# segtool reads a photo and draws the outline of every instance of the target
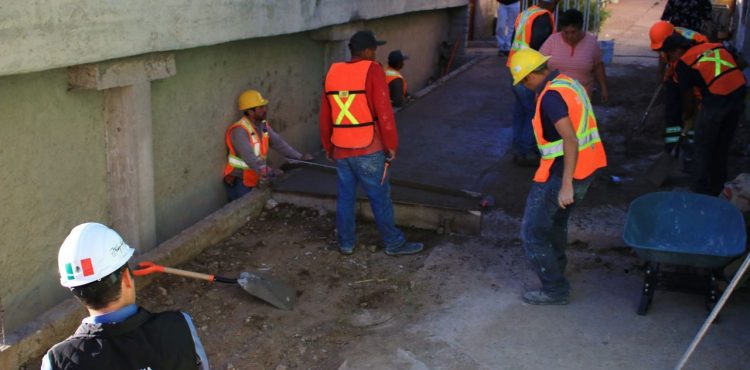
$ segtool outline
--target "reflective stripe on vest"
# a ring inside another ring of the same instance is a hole
[[[257,131],[248,118],[243,116],[240,120],[231,125],[227,130],[225,136],[226,144],[229,150],[227,158],[227,163],[224,170],[225,177],[231,174],[233,170],[242,170],[243,174],[243,182],[245,186],[252,187],[256,186],[260,177],[258,173],[253,169],[239,156],[231,142],[231,132],[238,127],[246,131],[255,155],[264,160],[267,158],[269,143],[268,123],[264,120],[261,124],[262,135],[260,138]]]
[[[727,95],[735,91],[739,88],[745,85],[745,77],[739,69],[733,56],[721,44],[715,43],[704,43],[692,47],[681,57],[681,61],[693,69],[699,72],[706,84],[710,93],[716,95]]]
[[[353,149],[367,147],[374,141],[374,120],[366,96],[366,83],[368,73],[373,61],[361,60],[356,62],[341,62],[332,64],[325,78],[325,91],[331,110],[331,116],[334,120],[331,141],[337,147]]]
[[[385,70],[386,84],[390,84],[393,80],[400,79],[402,80],[403,84],[403,94],[406,95],[407,91],[407,85],[406,81],[400,73],[400,72],[388,66]]]
[[[514,27],[515,33],[507,59],[506,66],[509,66],[511,56],[517,51],[524,48],[529,48],[531,40],[534,20],[538,17],[547,14],[550,18],[553,34],[555,31],[555,25],[552,13],[537,6],[532,6],[517,16]]]
[[[564,144],[562,139],[547,143],[543,136],[541,112],[541,104],[543,96],[550,90],[557,91],[562,97],[568,108],[568,115],[578,138],[578,148],[579,156],[574,173],[574,179],[582,179],[587,177],[597,169],[606,166],[606,158],[599,134],[593,110],[584,88],[576,81],[562,74],[548,83],[538,97],[535,116],[532,123],[537,144],[542,156],[539,167],[533,181],[544,182],[549,178],[549,170],[555,158],[559,157],[564,155]]]

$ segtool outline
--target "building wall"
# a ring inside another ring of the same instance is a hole
[[[38,73],[0,77],[0,190],[0,303],[5,310],[5,328],[12,329],[70,295],[59,284],[56,268],[57,251],[62,241],[74,225],[91,220],[108,222],[108,203],[102,94],[97,92],[67,92],[67,71],[63,68]]]
[[[493,28],[494,20],[497,14],[498,3],[497,0],[476,0],[474,11],[474,25],[473,34],[474,40],[491,39],[493,36],[494,29]]]
[[[0,279],[0,301],[5,309],[5,330],[11,331],[70,295],[58,283],[56,260],[59,245],[72,227],[86,221],[109,222],[103,91],[84,90],[68,91],[67,69],[55,69],[0,78],[0,169],[0,186],[8,191],[0,192]],[[270,101],[268,117],[272,126],[301,151],[314,152],[320,149],[317,120],[324,75],[324,42],[314,40],[310,31],[258,38],[174,51],[176,71],[175,76],[151,82],[151,100],[154,154],[154,176],[157,238],[160,243],[227,203],[221,179],[226,156],[224,133],[227,126],[239,117],[235,104],[236,95],[248,88],[258,89]],[[451,23],[466,24],[451,19],[451,9],[417,12],[363,21],[364,27],[373,29],[379,37],[389,42],[378,50],[378,60],[385,65],[389,51],[399,48],[410,56],[403,71],[412,92],[424,87],[430,77],[437,75],[438,45],[449,37]]]

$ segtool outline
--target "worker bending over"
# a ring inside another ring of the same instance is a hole
[[[296,159],[311,160],[312,156],[308,154],[301,154],[293,148],[279,135],[273,130],[266,120],[267,106],[268,102],[257,90],[247,90],[238,97],[238,108],[243,114],[242,118],[228,127],[225,134],[225,141],[228,148],[228,160],[224,170],[224,181],[227,189],[229,200],[232,201],[247,194],[261,182],[273,176],[279,176],[283,174],[282,170],[269,167],[267,161],[269,145],[286,157]]]
[[[719,43],[707,43],[697,44],[679,35],[672,35],[665,40],[661,49],[668,57],[669,62],[676,63],[675,72],[677,82],[683,98],[683,116],[685,122],[693,121],[695,128],[695,179],[691,187],[692,191],[715,196],[721,192],[727,177],[727,170],[729,151],[734,133],[745,109],[746,80],[741,70],[746,66],[740,64],[735,56]],[[692,90],[699,90],[701,98],[699,103]]]
[[[532,49],[525,49],[517,52],[510,58],[510,68],[514,84],[522,83],[537,94],[535,113],[532,125],[541,158],[526,203],[521,232],[524,248],[542,284],[541,289],[524,292],[523,301],[532,304],[568,304],[570,286],[564,275],[567,262],[566,255],[568,220],[573,207],[582,201],[593,179],[596,170],[606,166],[606,155],[600,139],[593,110],[585,90],[579,82],[557,71],[549,71],[546,63],[549,58]]]
[[[187,313],[176,311],[152,313],[136,305],[136,290],[134,278],[127,264],[134,252],[115,231],[97,223],[85,223],[74,227],[59,249],[58,262],[61,285],[69,289],[85,307],[90,312],[73,335],[52,347],[43,358],[41,370],[122,370],[145,369],[209,369],[206,355],[191,319]]]
[[[391,101],[393,107],[401,107],[408,101],[409,97],[407,90],[407,84],[405,79],[400,72],[404,65],[405,60],[410,58],[406,55],[402,54],[401,50],[395,50],[388,54],[388,66],[385,70],[385,79],[389,89],[389,93]]]
[[[534,50],[539,50],[546,40],[555,30],[553,12],[559,0],[540,0],[537,6],[531,6],[519,14],[515,21],[515,27],[512,39],[511,49],[508,55],[506,66],[510,66],[510,60],[515,53],[523,49],[530,48]],[[531,121],[534,114],[534,93],[521,85],[513,85],[512,89],[516,102],[513,111],[513,140],[512,145],[514,154],[513,162],[521,166],[535,166],[539,159],[539,155],[534,144],[534,138],[531,128]]]
[[[398,136],[395,119],[390,102],[383,69],[376,61],[376,48],[386,42],[377,40],[371,31],[359,31],[350,38],[349,47],[352,57],[350,61],[333,63],[326,75],[320,110],[320,139],[329,159],[336,162],[338,179],[336,225],[339,249],[342,254],[352,254],[356,242],[355,209],[357,184],[361,184],[369,200],[378,230],[385,246],[385,253],[389,255],[414,254],[424,249],[422,243],[407,242],[403,234],[395,225],[386,165],[395,159],[398,146]]]
[[[708,38],[700,33],[686,28],[673,26],[669,21],[658,21],[652,25],[649,32],[651,49],[659,53],[659,76],[664,85],[665,93],[665,123],[664,136],[665,150],[670,153],[679,140],[684,126],[682,114],[682,96],[678,88],[674,73],[675,63],[667,63],[667,59],[666,54],[660,51],[666,38],[676,33],[692,41],[696,44],[699,44],[708,42]],[[686,132],[688,137],[692,137],[692,128],[688,128]]]

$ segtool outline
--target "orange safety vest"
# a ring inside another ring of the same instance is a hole
[[[334,119],[334,123],[331,141],[336,147],[351,149],[365,148],[371,145],[374,139],[374,119],[367,100],[366,91],[366,81],[368,72],[373,62],[365,60],[354,62],[343,62],[335,63],[330,67],[325,80],[325,92],[331,108],[331,115]]]
[[[547,83],[537,100],[535,116],[532,121],[533,129],[537,144],[541,154],[540,164],[533,179],[536,182],[546,182],[549,178],[551,166],[556,158],[564,155],[563,140],[549,142],[544,139],[542,127],[541,109],[542,99],[548,91],[555,91],[560,94],[568,109],[568,113],[578,140],[578,157],[573,175],[574,179],[581,180],[591,175],[594,171],[607,165],[606,155],[598,133],[597,124],[592,107],[585,90],[579,82],[561,73],[555,78]]]
[[[391,81],[398,79],[401,79],[403,82],[403,92],[404,96],[406,95],[407,91],[407,85],[406,81],[400,73],[400,72],[396,70],[389,66],[385,70],[385,74],[386,84],[389,85]]]
[[[679,59],[693,69],[699,72],[706,84],[710,93],[716,95],[727,95],[735,91],[746,84],[745,78],[733,56],[720,43],[705,43],[694,46],[686,51],[687,52]]]
[[[242,170],[243,176],[243,184],[248,187],[255,187],[260,179],[260,174],[249,166],[241,157],[239,157],[231,142],[231,132],[233,129],[240,128],[246,131],[250,140],[251,147],[253,148],[255,155],[264,160],[267,158],[269,143],[268,123],[264,120],[261,127],[262,132],[261,136],[247,117],[243,116],[240,120],[231,125],[226,131],[225,136],[225,141],[229,151],[227,163],[224,170],[224,178],[228,176],[236,169]]]
[[[685,38],[692,41],[696,44],[701,44],[709,42],[708,38],[704,35],[698,32],[682,27],[675,27],[673,32],[676,32]],[[671,77],[676,81],[674,78],[674,71],[676,67],[676,62],[671,63],[667,62],[667,68],[664,75],[664,81]]]
[[[552,27],[552,33],[555,33],[555,24],[553,14],[549,11],[534,5],[530,7],[518,15],[515,20],[515,33],[507,59],[506,66],[509,66],[512,55],[519,50],[525,48],[529,48],[532,36],[532,30],[534,21],[539,17],[543,15],[549,16]]]

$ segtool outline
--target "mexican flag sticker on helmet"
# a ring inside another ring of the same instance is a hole
[[[74,280],[76,275],[80,273],[85,277],[94,275],[94,270],[91,258],[86,258],[79,261],[80,263],[76,265],[74,270],[72,263],[67,263],[65,266],[67,280]]]

